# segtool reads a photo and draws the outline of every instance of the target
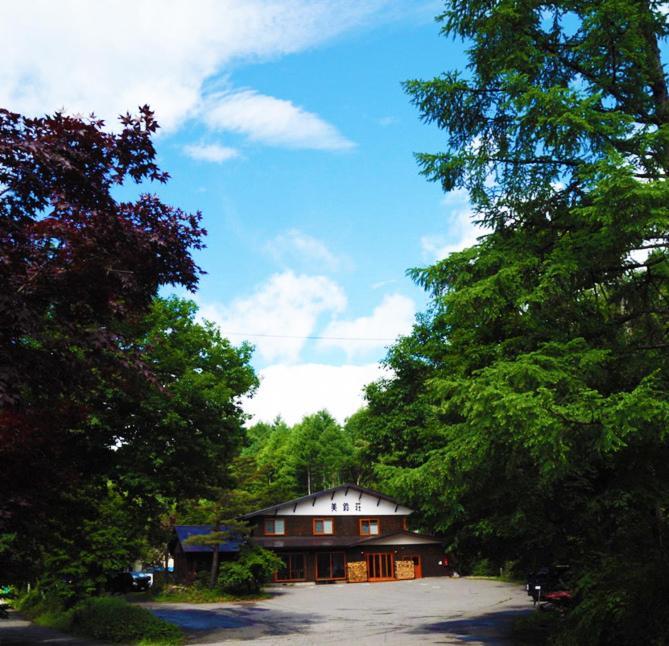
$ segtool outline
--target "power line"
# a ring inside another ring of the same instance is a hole
[[[270,338],[287,339],[310,340],[356,341],[366,341],[391,342],[396,340],[396,338],[383,338],[361,337],[344,337],[303,335],[287,335],[273,334],[255,333],[227,332],[221,331],[222,336],[232,336],[255,337]]]

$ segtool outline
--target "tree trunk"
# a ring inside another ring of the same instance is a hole
[[[311,472],[310,467],[307,467],[307,488],[308,490],[307,494],[310,495],[311,493]]]
[[[219,565],[220,551],[219,553],[220,544],[216,543],[213,547],[211,568],[209,586],[212,589],[216,587],[218,575]],[[216,533],[219,533],[221,529],[221,523],[218,519],[215,523],[213,531]]]
[[[209,585],[211,589],[215,588],[217,583],[219,564],[219,546],[218,544],[213,547],[211,570]]]

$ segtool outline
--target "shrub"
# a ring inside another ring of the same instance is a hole
[[[37,586],[30,591],[18,596],[14,605],[24,615],[32,619],[46,613],[56,614],[66,611],[68,596],[63,596],[61,588],[50,588],[45,590]]]
[[[194,580],[192,585],[203,587],[209,587],[209,583],[211,574],[209,570],[200,570],[196,572]]]
[[[251,594],[258,591],[261,586],[256,581],[250,569],[240,562],[227,562],[222,565],[218,579],[218,585],[223,592],[234,594]]]
[[[30,616],[31,612],[43,602],[44,598],[44,593],[38,588],[36,587],[18,596],[15,602],[15,608],[26,615]]]
[[[283,565],[282,560],[270,551],[257,547],[247,547],[241,551],[239,557],[236,561],[223,563],[219,574],[218,581],[219,586],[223,592],[240,595],[255,594],[259,592],[263,584],[271,580],[274,572]]]
[[[34,618],[36,624],[57,630],[63,632],[69,632],[72,627],[72,619],[73,609],[64,611],[62,610],[46,610],[39,613],[39,615]]]
[[[164,602],[207,603],[212,603],[224,600],[229,600],[219,590],[195,585],[186,586],[174,585],[172,586],[167,586],[157,593],[153,598],[155,601]]]
[[[554,639],[553,643],[565,646],[576,644],[587,646],[601,646],[612,644],[619,646],[635,646],[642,644],[653,646],[666,646],[669,642],[669,567],[663,563],[659,555],[644,553],[648,558],[648,562],[608,558],[593,562],[589,570],[579,580],[576,586],[578,605],[566,615],[564,628]]]
[[[494,567],[491,563],[486,557],[475,562],[472,566],[471,575],[476,576],[493,576],[497,574]]]
[[[98,597],[84,600],[76,606],[72,612],[70,627],[73,632],[96,639],[117,643],[157,642],[163,644],[181,644],[183,640],[182,632],[175,626],[156,617],[146,609],[132,605],[117,597]]]
[[[517,561],[507,560],[503,564],[500,568],[499,573],[500,577],[505,580],[509,581],[513,581],[517,579],[522,578],[522,573],[519,568]]]

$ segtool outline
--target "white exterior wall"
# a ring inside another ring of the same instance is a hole
[[[346,488],[339,489],[332,493],[325,494],[314,499],[308,499],[297,504],[293,503],[279,507],[276,512],[268,511],[266,515],[289,516],[347,516],[370,517],[393,515],[403,516],[411,514],[412,510],[408,507],[390,502],[382,498],[364,493],[351,487],[346,495]]]

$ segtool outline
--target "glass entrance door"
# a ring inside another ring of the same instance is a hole
[[[345,555],[344,552],[324,552],[316,554],[316,576],[317,580],[329,580],[344,579],[346,575]]]
[[[371,553],[366,555],[368,578],[369,581],[378,581],[391,580],[395,578],[394,573],[394,560],[393,553]]]

